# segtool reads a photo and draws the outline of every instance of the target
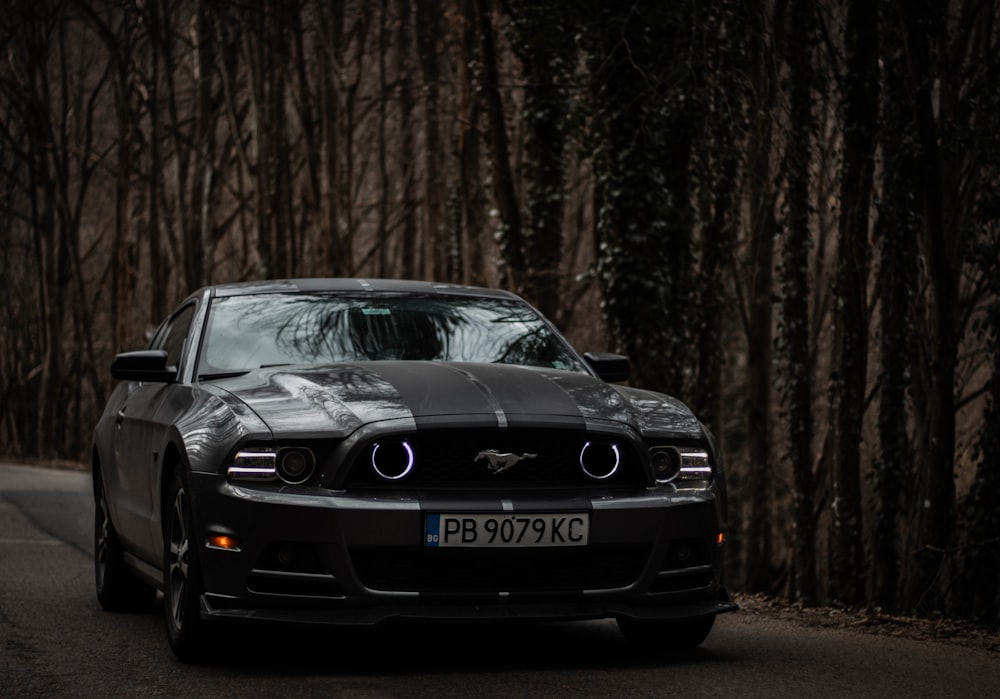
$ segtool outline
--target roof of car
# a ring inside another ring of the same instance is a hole
[[[388,293],[430,295],[458,295],[514,299],[519,298],[510,292],[488,288],[437,283],[423,281],[351,278],[304,278],[302,279],[268,280],[221,284],[208,288],[213,296],[222,297],[272,293],[311,293],[332,292],[366,294]]]

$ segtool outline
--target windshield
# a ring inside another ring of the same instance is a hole
[[[199,375],[208,376],[279,365],[307,365],[378,360],[413,360],[504,363],[583,371],[572,352],[533,309],[516,301],[457,297],[374,296],[350,297],[341,295],[265,294],[219,298],[211,304],[206,335],[201,351]]]

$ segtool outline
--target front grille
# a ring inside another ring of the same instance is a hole
[[[354,567],[363,585],[370,589],[385,591],[404,591],[457,596],[505,592],[518,593],[549,593],[625,587],[635,582],[641,573],[649,555],[649,547],[590,548],[583,550],[559,550],[544,548],[527,550],[461,549],[450,550],[436,549],[409,550],[357,549],[351,552]]]
[[[407,436],[400,435],[395,441],[405,439],[412,447],[415,462],[412,471],[399,480],[389,480],[379,477],[371,466],[371,453],[375,442],[364,445],[358,451],[345,482],[346,488],[408,488],[463,489],[504,488],[523,489],[610,487],[615,488],[641,488],[647,484],[640,457],[630,441],[590,435],[580,430],[536,430],[532,429],[502,430],[467,429],[463,430],[430,430]],[[613,476],[599,480],[588,476],[581,467],[581,451],[588,442],[599,446],[616,445],[620,453],[620,464]],[[498,471],[490,470],[489,457],[480,455],[489,450],[521,458],[515,465]],[[382,438],[382,443],[389,443],[393,439]]]

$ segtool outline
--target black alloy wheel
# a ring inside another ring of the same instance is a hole
[[[138,612],[149,611],[154,605],[156,594],[156,588],[137,578],[127,566],[124,559],[124,550],[112,523],[102,476],[99,467],[94,470],[93,484],[95,503],[94,536],[94,564],[96,593],[100,604],[105,610],[119,612]]]
[[[184,662],[199,662],[203,660],[206,649],[210,647],[209,631],[200,616],[200,595],[203,588],[189,493],[182,471],[179,467],[173,475],[164,510],[164,611],[169,644],[175,655]]]

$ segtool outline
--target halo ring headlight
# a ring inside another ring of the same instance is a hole
[[[376,474],[381,478],[388,481],[396,481],[404,478],[412,472],[415,463],[414,452],[408,441],[404,440],[397,443],[375,443],[372,448],[371,455],[371,465]]]
[[[581,449],[579,460],[581,468],[589,478],[600,481],[610,479],[618,470],[621,463],[621,451],[616,443],[595,443],[587,441]]]

